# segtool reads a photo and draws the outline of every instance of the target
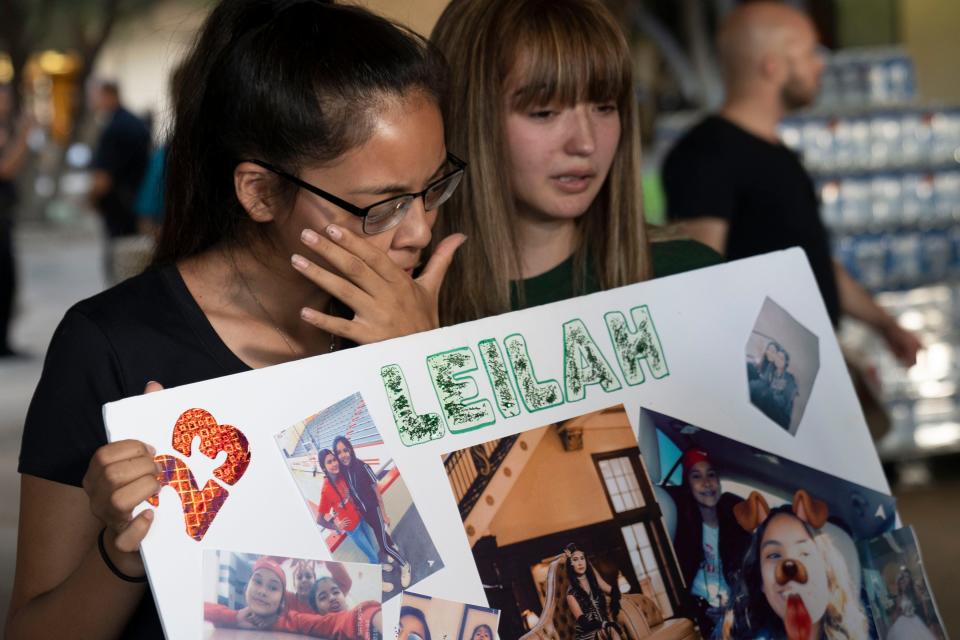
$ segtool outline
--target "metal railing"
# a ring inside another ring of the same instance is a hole
[[[465,519],[481,496],[518,437],[514,435],[453,452],[444,461],[445,470],[450,481],[460,512],[461,517]]]

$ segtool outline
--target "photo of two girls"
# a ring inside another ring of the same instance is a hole
[[[382,565],[383,595],[385,600],[440,569],[443,565],[395,463],[391,458],[360,394],[355,393],[275,436],[287,466],[330,553],[337,560]]]

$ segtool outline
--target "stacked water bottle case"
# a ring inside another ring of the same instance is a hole
[[[908,371],[898,365],[875,336],[855,325],[845,324],[841,336],[843,343],[865,355],[879,376],[883,395],[893,419],[893,431],[879,444],[882,456],[893,461],[960,449],[960,411],[955,394],[960,383],[960,334],[955,329],[960,319],[960,107],[918,105],[915,101],[912,63],[901,51],[871,51],[834,55],[825,74],[818,108],[783,122],[783,141],[801,154],[820,195],[822,217],[831,230],[836,255],[854,277],[879,296],[878,301],[923,339],[926,347],[917,366]]]

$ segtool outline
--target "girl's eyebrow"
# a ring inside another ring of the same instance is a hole
[[[353,195],[365,194],[366,195],[385,195],[405,193],[409,193],[411,189],[410,185],[396,183],[377,186],[363,187],[350,192]],[[439,165],[427,181],[430,182],[441,174],[444,167],[447,163],[447,156],[445,154]]]

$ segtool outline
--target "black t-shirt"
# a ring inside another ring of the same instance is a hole
[[[149,160],[150,134],[145,123],[122,107],[115,110],[100,137],[94,156],[92,166],[109,174],[112,182],[110,190],[99,199],[97,206],[104,218],[108,233],[112,238],[135,233],[137,222],[134,206],[135,200]]]
[[[173,265],[148,271],[70,308],[55,332],[46,357],[43,372],[27,414],[19,462],[19,472],[78,487],[95,450],[107,442],[101,411],[102,404],[143,393],[145,384],[152,379],[168,388],[244,371],[249,369],[219,338]],[[152,595],[148,591],[125,631],[124,638],[163,638]]]
[[[674,220],[708,217],[722,218],[729,223],[726,256],[731,260],[799,246],[806,252],[830,317],[836,326],[840,313],[839,298],[827,230],[821,221],[815,188],[796,153],[781,144],[775,144],[757,137],[719,116],[710,116],[686,133],[667,156],[662,170],[669,217]]]
[[[14,209],[17,199],[16,185],[13,179],[5,179],[0,176],[0,234],[7,232],[12,225],[14,216]],[[15,133],[12,128],[6,127],[0,124],[0,158],[5,154],[8,146],[14,144],[13,140]]]

